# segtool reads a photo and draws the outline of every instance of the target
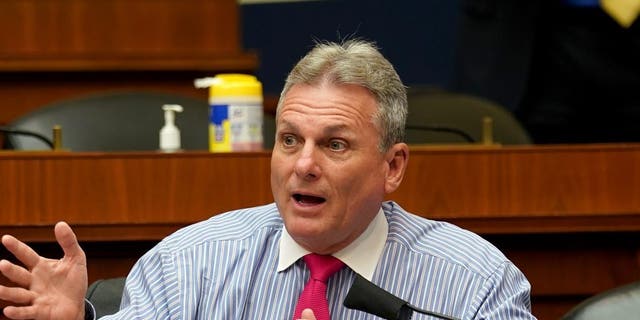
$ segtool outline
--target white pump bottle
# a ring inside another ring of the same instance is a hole
[[[183,110],[182,106],[174,104],[167,104],[162,106],[164,112],[165,124],[161,129],[159,135],[159,147],[161,151],[166,152],[173,152],[181,150],[181,142],[180,133],[179,129],[175,126],[175,112],[182,112]]]

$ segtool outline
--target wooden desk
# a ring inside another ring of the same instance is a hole
[[[430,218],[450,221],[481,234],[502,249],[523,271],[532,283],[534,312],[540,319],[555,319],[574,304],[592,294],[640,278],[640,144],[609,145],[549,146],[486,148],[466,147],[412,148],[407,174],[401,188],[389,197],[408,210]],[[150,153],[0,153],[0,233],[11,233],[56,257],[59,253],[53,243],[52,226],[56,221],[65,220],[73,225],[89,256],[90,280],[124,274],[139,255],[163,237],[180,227],[228,210],[271,202],[269,152],[218,154],[204,152],[170,154]]]

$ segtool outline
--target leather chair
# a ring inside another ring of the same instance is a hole
[[[63,148],[75,151],[114,151],[157,150],[159,146],[159,132],[164,124],[163,104],[179,104],[183,106],[184,111],[176,115],[175,122],[181,133],[182,148],[186,150],[208,150],[208,101],[173,94],[135,91],[118,91],[100,93],[57,102],[38,109],[17,119],[8,126],[12,129],[35,132],[51,139],[53,126],[57,124],[62,127],[62,138]],[[45,150],[50,148],[45,143],[33,137],[10,134],[6,137],[10,148],[18,150]]]
[[[95,309],[97,318],[115,313],[119,310],[126,278],[121,277],[119,278],[114,278],[98,280],[92,283],[89,287],[85,298],[91,302]]]
[[[640,281],[615,288],[596,295],[584,301],[572,309],[560,319],[563,320],[611,320],[640,319]]]
[[[446,91],[438,88],[425,86],[418,86],[408,88],[407,94],[409,109],[406,131],[406,142],[410,144],[456,144],[474,142],[480,142],[482,138],[483,117],[488,116],[493,119],[493,139],[495,143],[512,145],[517,144],[531,144],[532,140],[527,132],[518,120],[506,109],[488,100],[474,96]],[[465,138],[466,134],[470,139]]]

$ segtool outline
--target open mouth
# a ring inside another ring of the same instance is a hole
[[[305,205],[315,205],[323,203],[327,200],[325,198],[307,195],[299,194],[293,194],[293,198],[297,203]]]

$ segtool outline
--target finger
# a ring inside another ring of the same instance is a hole
[[[4,235],[1,240],[3,245],[19,260],[29,269],[33,268],[39,261],[40,257],[36,252],[27,245],[14,237],[9,235]]]
[[[18,285],[22,287],[29,287],[31,283],[31,274],[27,270],[20,266],[14,264],[6,260],[0,260],[0,272],[10,280]]]
[[[8,318],[13,319],[36,319],[37,313],[37,309],[33,306],[27,306],[19,307],[13,306],[9,306],[4,308],[4,313]]]
[[[34,294],[30,291],[23,288],[17,287],[8,287],[0,285],[0,300],[9,301],[18,304],[27,304],[32,302],[34,298]]]
[[[59,244],[63,250],[66,258],[74,259],[77,258],[85,259],[84,251],[81,248],[78,242],[75,234],[69,225],[65,222],[58,222],[55,226],[54,230],[56,239]]]

